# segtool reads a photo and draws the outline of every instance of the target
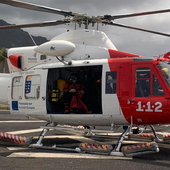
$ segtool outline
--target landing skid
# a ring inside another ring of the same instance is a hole
[[[148,127],[144,126],[143,130],[139,130],[139,127],[136,127],[135,131],[134,128],[132,131],[132,128],[128,135],[128,139],[137,139],[135,140],[146,139],[148,142],[148,140],[150,141],[154,141],[158,143],[164,143],[169,144],[170,142],[170,134],[165,134],[164,132],[162,137],[159,133],[159,137],[158,134],[155,129],[153,125],[149,125],[150,129],[153,132],[149,133],[148,132],[144,133],[145,130],[146,132],[147,128]]]
[[[47,149],[65,151],[71,152],[86,153],[93,153],[110,155],[115,156],[133,156],[147,154],[160,152],[158,146],[156,142],[148,142],[132,145],[122,146],[123,141],[127,135],[130,131],[130,126],[124,127],[124,131],[120,136],[118,140],[116,145],[108,144],[99,144],[99,142],[91,143],[79,143],[81,144],[77,147],[73,148],[64,147],[60,147],[55,144],[51,146],[44,146],[42,142],[42,141],[49,130],[57,130],[58,127],[53,127],[55,126],[49,127],[47,126],[43,127],[43,130],[39,137],[38,141],[34,144],[30,145],[30,147],[37,148]],[[92,132],[91,132],[89,128],[81,128],[81,132],[83,130],[85,135],[96,135]],[[60,127],[60,129],[66,130],[68,127],[68,125],[66,129],[66,127]],[[74,130],[78,130],[75,126],[74,129]],[[71,125],[70,128],[72,128]],[[81,127],[76,127],[79,128]]]

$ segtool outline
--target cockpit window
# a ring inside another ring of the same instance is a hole
[[[157,78],[153,72],[152,77],[152,95],[155,96],[161,96],[165,95],[164,91]]]
[[[165,80],[169,87],[170,89],[170,62],[167,62],[163,61],[165,62],[160,62],[158,66],[161,71],[162,74]]]
[[[137,68],[136,71],[136,78],[135,83],[136,81],[135,92],[135,96],[138,97],[149,97],[150,95],[150,81],[151,83],[150,78],[150,68]]]

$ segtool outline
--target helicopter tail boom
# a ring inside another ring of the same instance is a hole
[[[11,81],[11,75],[9,74],[7,74],[3,73],[5,74],[0,74],[0,95],[1,93],[0,98],[0,103],[3,104],[9,104],[8,101],[8,97],[9,95],[8,94]]]

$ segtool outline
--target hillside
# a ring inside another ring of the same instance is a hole
[[[34,45],[28,33],[29,32],[24,31],[21,29],[7,29],[5,30],[0,30],[0,49],[4,47],[6,48],[17,47],[28,46],[32,46]],[[39,45],[43,43],[48,41],[45,37],[37,36],[33,36],[33,38],[37,45]],[[4,21],[5,20],[0,20],[0,26],[6,25],[10,25],[10,24]]]
[[[21,29],[7,29],[5,30],[0,30],[0,49],[4,48],[2,47],[8,48],[15,47],[32,46],[34,45],[28,33],[29,32],[24,31]],[[48,41],[45,37],[37,36],[32,36],[37,45],[39,45],[43,43]],[[0,20],[0,26],[6,25],[10,25],[10,24],[4,21],[5,20]],[[0,62],[0,73],[2,73],[2,65]],[[8,68],[6,64],[6,72],[8,72]]]

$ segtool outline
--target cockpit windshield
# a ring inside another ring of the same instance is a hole
[[[163,61],[165,62],[160,62],[158,66],[161,71],[162,74],[165,80],[169,87],[170,89],[170,62],[169,62]]]

